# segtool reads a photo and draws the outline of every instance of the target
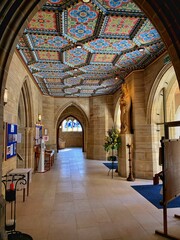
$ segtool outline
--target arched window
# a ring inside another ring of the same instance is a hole
[[[80,123],[74,118],[73,117],[69,117],[63,121],[62,124],[62,132],[82,132],[82,127]]]

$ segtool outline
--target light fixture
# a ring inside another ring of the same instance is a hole
[[[41,122],[42,118],[41,114],[38,114],[38,121]]]
[[[8,92],[7,88],[5,88],[4,93],[4,105],[8,104],[7,103],[8,97]]]
[[[91,1],[89,0],[81,0],[85,3],[89,3]]]
[[[45,127],[44,131],[44,135],[47,136],[48,135],[48,131]]]
[[[82,44],[78,43],[76,43],[76,47],[77,49],[81,49],[82,48]]]
[[[145,49],[143,47],[139,47],[141,48],[138,48],[139,52],[143,52]]]

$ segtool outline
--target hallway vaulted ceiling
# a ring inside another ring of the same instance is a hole
[[[17,48],[24,60],[43,94],[58,97],[86,97],[114,93],[120,86],[128,74],[134,70],[141,69],[145,67],[161,54],[165,48],[157,31],[141,10],[130,0],[92,0],[87,3],[81,1],[71,0],[48,0],[44,6],[36,13],[29,23],[18,43]]]

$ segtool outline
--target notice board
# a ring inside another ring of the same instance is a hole
[[[17,153],[17,125],[15,124],[6,123],[6,131],[7,135],[6,140],[6,159],[8,159],[16,155]]]

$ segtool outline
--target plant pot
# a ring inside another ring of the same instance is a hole
[[[108,161],[117,161],[117,156],[109,156],[108,159]]]

